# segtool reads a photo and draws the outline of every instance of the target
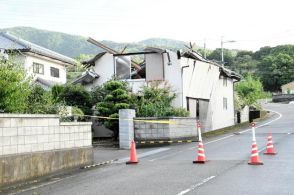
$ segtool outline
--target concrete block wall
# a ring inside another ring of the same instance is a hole
[[[134,119],[143,120],[150,120],[167,121],[171,123],[169,124],[155,123],[150,123],[142,121],[134,121],[134,129],[135,139],[138,140],[168,140],[186,138],[195,138],[197,135],[196,122],[196,118],[184,117],[159,118],[151,117],[147,117],[149,118],[136,118]]]
[[[59,119],[58,116],[52,115],[22,115],[4,114],[0,114],[0,155],[21,154],[29,152],[37,152],[51,150],[66,149],[76,147],[87,147],[91,146],[92,142],[91,129],[91,123],[84,123],[75,122],[59,123]]]
[[[85,164],[90,164],[93,160],[91,122],[68,122],[60,123],[58,115],[41,115],[19,114],[0,114],[0,185],[23,180],[28,179],[50,173],[55,171]],[[47,167],[44,169],[33,170],[33,167]],[[16,170],[13,175],[9,174],[11,170]],[[46,160],[49,155],[51,160]],[[23,161],[19,161],[19,159],[26,159]]]

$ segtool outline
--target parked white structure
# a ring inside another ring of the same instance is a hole
[[[294,94],[294,81],[291,82],[281,86],[282,92],[282,94]]]
[[[235,124],[235,115],[233,89],[234,82],[239,81],[241,77],[233,72],[214,62],[205,59],[200,55],[194,51],[180,52],[175,52],[154,48],[146,48],[144,52],[121,54],[100,53],[93,58],[83,63],[91,69],[76,79],[73,83],[81,83],[89,90],[94,87],[102,84],[113,77],[114,75],[128,81],[132,87],[133,92],[137,92],[142,85],[148,85],[149,82],[156,81],[165,81],[170,84],[175,91],[177,96],[173,103],[175,107],[180,107],[185,108],[190,111],[192,117],[198,118],[203,123],[203,129],[208,131],[227,127]],[[141,70],[133,70],[131,66],[131,55],[144,55],[144,62]]]
[[[74,59],[65,56],[45,48],[35,44],[6,33],[0,32],[0,48],[4,57],[17,63],[23,64],[29,75],[33,75],[35,81],[45,88],[47,88],[55,84],[62,84],[66,83],[66,67],[70,66],[74,66],[76,63]]]

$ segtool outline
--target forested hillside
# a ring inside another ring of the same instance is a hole
[[[13,27],[15,28],[2,29],[5,31],[24,39],[42,46],[70,57],[74,58],[82,54],[87,54],[94,55],[103,50],[88,42],[86,37],[79,36],[56,32],[44,30],[28,27]],[[143,49],[147,46],[156,46],[164,48],[175,49],[173,50],[184,48],[185,42],[168,39],[153,38],[141,41],[137,43],[118,43],[111,41],[100,41],[104,44],[116,50],[121,51],[127,45],[127,51],[138,51]]]

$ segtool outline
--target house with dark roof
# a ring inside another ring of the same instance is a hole
[[[139,92],[142,85],[148,85],[153,81],[161,81],[163,87],[166,82],[170,85],[176,94],[176,98],[173,103],[173,106],[186,109],[190,112],[190,116],[198,119],[201,123],[204,131],[209,131],[235,125],[234,91],[234,83],[239,81],[242,78],[236,73],[215,62],[206,59],[196,52],[192,50],[183,52],[179,51],[176,52],[164,49],[148,47],[143,52],[129,53],[114,53],[104,52],[98,54],[93,58],[82,63],[90,70],[74,80],[74,83],[80,83],[90,90],[94,87],[101,85],[110,79],[114,76],[128,82],[134,93]],[[132,56],[140,55],[143,62],[139,64],[140,68],[135,68],[132,65]]]
[[[27,71],[29,75],[32,75],[35,81],[45,88],[48,88],[56,84],[62,84],[66,83],[66,68],[70,66],[75,66],[77,62],[73,59],[38,45],[14,36],[8,33],[0,32],[0,48],[3,57],[4,55],[6,59],[12,60],[17,63],[22,64]]]

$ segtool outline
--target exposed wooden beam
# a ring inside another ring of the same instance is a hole
[[[120,53],[110,48],[98,41],[90,37],[89,37],[87,41],[103,49],[109,53],[112,54],[118,54]],[[141,69],[140,65],[133,61],[131,61],[132,66],[137,70],[141,70]]]

